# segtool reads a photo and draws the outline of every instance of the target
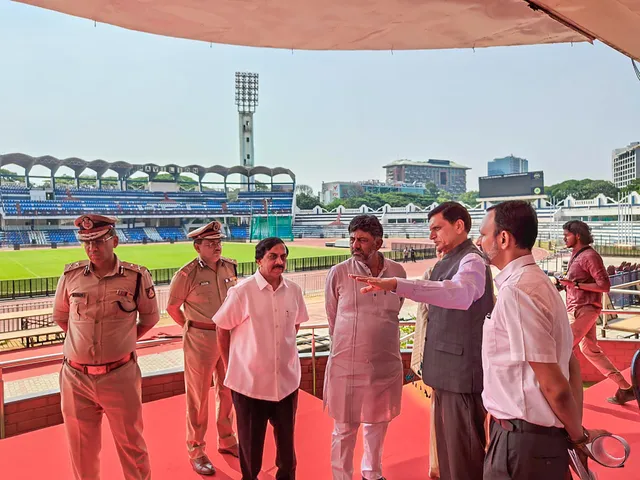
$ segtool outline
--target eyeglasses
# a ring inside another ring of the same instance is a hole
[[[219,247],[223,244],[222,243],[220,240],[216,240],[212,241],[204,241],[200,244],[206,248],[210,248]]]
[[[82,241],[82,243],[85,247],[89,247],[91,244],[95,245],[99,247],[103,246],[107,242],[115,237],[115,235],[111,235],[111,236],[102,239],[98,239],[87,241]]]

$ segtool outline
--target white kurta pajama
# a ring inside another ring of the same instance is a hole
[[[403,366],[400,353],[398,317],[403,302],[402,298],[390,292],[381,291],[365,294],[359,293],[363,285],[348,277],[350,273],[369,277],[372,273],[365,264],[352,258],[333,267],[328,274],[325,293],[325,303],[331,339],[331,352],[326,369],[324,388],[324,403],[335,422],[335,427],[332,438],[332,468],[334,480],[351,480],[353,473],[353,456],[358,428],[363,423],[364,454],[361,469],[364,478],[378,480],[382,475],[382,446],[389,421],[400,413],[403,378]],[[406,278],[406,272],[399,263],[386,259],[379,277],[397,277]]]

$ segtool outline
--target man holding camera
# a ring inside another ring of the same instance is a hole
[[[600,348],[597,341],[596,330],[596,322],[602,310],[602,294],[610,291],[610,280],[601,256],[592,248],[593,238],[587,224],[578,220],[573,220],[564,224],[564,240],[567,247],[572,249],[572,255],[569,261],[566,277],[558,280],[566,289],[566,297],[567,309],[574,339],[573,343],[574,349],[578,344],[581,351],[590,362],[605,376],[611,379],[618,385],[618,389],[613,397],[608,398],[608,402],[622,405],[634,399],[635,395],[631,386]]]

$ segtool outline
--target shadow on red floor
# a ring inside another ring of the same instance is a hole
[[[404,387],[402,414],[390,424],[384,452],[384,473],[388,480],[422,480],[428,478],[428,447],[429,403],[420,390],[411,384]],[[71,476],[63,426],[57,426],[0,441],[0,478],[13,480],[71,480]],[[184,395],[144,404],[145,437],[148,443],[155,480],[201,478],[191,470],[185,449]],[[637,405],[617,406],[608,404],[605,399],[614,389],[613,383],[605,381],[587,390],[585,397],[585,426],[605,428],[626,438],[631,445],[632,453],[627,466],[622,469],[594,468],[601,480],[640,480],[640,416]],[[321,401],[301,391],[296,429],[296,444],[298,460],[298,478],[302,480],[327,480],[331,479],[330,460],[330,440],[332,421],[322,409]],[[103,432],[102,480],[115,480],[123,478],[106,419]],[[218,471],[214,478],[219,480],[240,479],[238,460],[231,457],[218,455],[215,446],[215,436],[209,433],[210,444],[208,451]],[[273,480],[275,476],[275,454],[271,431],[269,431],[260,480]],[[359,461],[363,452],[360,439],[356,452],[354,479],[359,477]]]

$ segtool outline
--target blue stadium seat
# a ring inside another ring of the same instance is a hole
[[[184,240],[187,238],[183,229],[179,227],[157,227],[156,229],[158,233],[162,238],[163,240],[168,241],[172,239],[176,241]]]
[[[230,231],[230,234],[231,238],[240,239],[245,239],[249,238],[249,229],[248,225],[234,226],[233,225],[229,227]]]

